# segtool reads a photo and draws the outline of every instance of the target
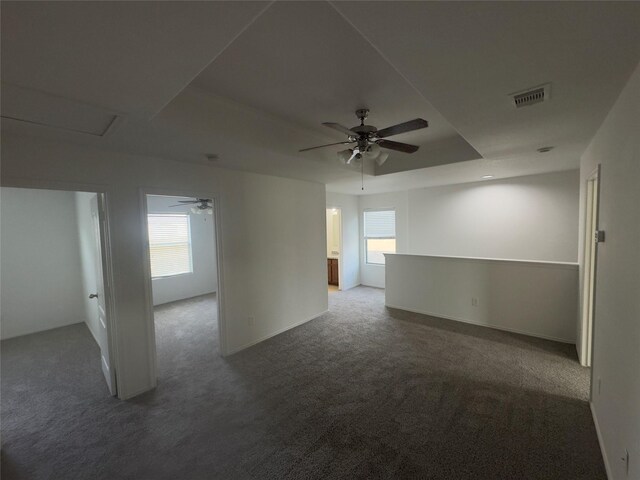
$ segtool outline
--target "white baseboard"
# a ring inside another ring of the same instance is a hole
[[[0,340],[6,340],[19,337],[40,333],[56,329],[78,324],[81,323],[85,323],[84,318],[79,320],[75,320],[68,323],[64,323],[60,325],[52,326],[48,326],[42,329],[32,331],[22,332],[12,334],[5,336],[0,336]]]
[[[229,349],[226,353],[225,356],[231,355],[239,352],[243,350],[287,331],[296,327],[302,325],[323,315],[327,313],[330,310],[326,310],[309,318],[303,320],[297,323],[293,324],[269,334],[258,339],[245,344],[239,347],[233,349]]]
[[[560,342],[562,343],[575,344],[575,341],[557,337],[544,335],[527,331],[500,326],[493,325],[475,322],[470,320],[432,312],[422,311],[415,309],[411,309],[404,307],[397,306],[385,303],[386,307],[402,310],[414,313],[422,314],[431,316],[460,322],[468,324],[490,328],[534,337]]]
[[[184,300],[194,299],[198,297],[212,294],[216,294],[217,296],[217,289],[212,291],[208,292],[201,293],[194,295],[189,294],[189,296],[183,297],[173,300],[163,301],[161,303],[155,304],[154,302],[153,307],[154,307],[166,305],[170,303],[178,302]]]
[[[606,452],[601,432],[597,418],[593,403],[589,402],[590,407],[600,447],[605,467],[607,478],[611,480],[614,478],[610,468],[610,466]]]

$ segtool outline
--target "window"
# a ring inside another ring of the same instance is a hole
[[[149,214],[148,219],[149,237],[151,268],[151,274],[153,278],[163,277],[188,273],[192,272],[192,260],[189,215],[185,214]]]
[[[364,221],[365,259],[366,263],[370,264],[385,265],[385,260],[384,253],[395,253],[396,249],[395,216],[395,210],[389,209],[385,210],[370,210],[364,211]]]

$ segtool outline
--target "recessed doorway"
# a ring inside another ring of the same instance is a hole
[[[327,260],[327,266],[328,286],[329,292],[333,292],[341,290],[342,256],[342,213],[340,208],[326,208]]]
[[[223,354],[219,320],[220,314],[217,235],[216,214],[213,196],[179,196],[146,194],[145,198],[148,241],[148,279],[150,286],[150,299],[156,346],[156,359],[157,377],[159,381],[168,381],[173,377],[197,368],[197,364],[213,355]]]
[[[116,363],[112,338],[112,320],[111,270],[106,199],[105,194],[96,192],[1,187],[2,220],[0,266],[3,278],[0,290],[2,306],[2,361],[3,393],[10,401],[25,396],[36,398],[53,387],[60,391],[91,392],[96,395],[117,395]],[[67,367],[73,363],[71,355],[84,358],[81,369]],[[54,375],[59,385],[53,386],[51,365],[60,370]],[[25,402],[17,400],[16,406]]]

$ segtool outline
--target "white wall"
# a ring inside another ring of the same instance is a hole
[[[440,317],[571,343],[575,343],[575,319],[577,312],[578,264],[492,260],[412,255],[386,255],[386,283],[385,302],[387,306]],[[473,305],[472,299],[477,299],[477,305]]]
[[[76,215],[78,242],[78,251],[80,258],[83,301],[85,311],[84,316],[85,321],[94,338],[98,339],[99,331],[99,319],[96,299],[89,299],[89,295],[97,292],[96,279],[97,273],[96,269],[98,249],[93,218],[91,211],[91,201],[96,195],[95,193],[83,192],[75,192],[75,199]]]
[[[363,222],[364,210],[373,209],[384,209],[391,208],[395,209],[396,215],[396,253],[409,253],[409,216],[408,191],[371,195],[359,196],[359,221],[360,227],[359,234],[360,254],[361,284],[381,288],[385,288],[385,267],[381,265],[367,264],[366,259],[364,245],[364,235]]]
[[[215,168],[211,166],[106,151],[59,142],[2,133],[3,156],[1,178],[3,184],[55,185],[71,190],[70,185],[83,184],[106,191],[113,261],[118,389],[120,398],[128,398],[155,386],[154,340],[152,336],[152,316],[146,298],[145,248],[147,233],[143,228],[142,187],[163,190],[211,192],[219,196],[223,262],[220,295],[224,302],[225,330],[222,335],[226,350],[233,352],[320,315],[327,310],[325,238],[325,187],[319,184]]]
[[[217,292],[217,268],[214,232],[215,228],[213,215],[204,214],[191,214],[190,206],[178,207],[168,207],[177,204],[179,200],[185,200],[185,197],[153,196],[147,196],[148,214],[179,213],[190,213],[193,272],[175,276],[152,279],[153,297],[153,304],[158,305],[210,293]]]
[[[8,338],[82,322],[84,318],[84,308],[76,222],[74,196],[73,192],[1,188],[0,270],[2,277],[0,292],[1,316],[1,338]]]
[[[224,262],[223,288],[228,311],[227,334],[230,351],[236,351],[316,317],[328,310],[325,244],[325,185],[261,175],[220,170],[224,177],[221,196],[223,228]],[[255,318],[253,326],[247,321],[250,316]]]
[[[579,172],[571,171],[439,187],[432,187],[392,193],[359,196],[360,240],[363,236],[362,213],[365,209],[396,208],[397,253],[544,261],[577,262]],[[385,288],[385,266],[366,264],[363,246],[360,250],[362,284]]]
[[[601,163],[599,221],[599,229],[606,231],[606,241],[598,246],[596,285],[593,362],[593,410],[598,426],[605,459],[611,480],[640,479],[640,229],[640,69],[639,65],[581,159],[581,191],[580,212],[581,232],[584,232],[586,179],[597,165]],[[624,463],[619,459],[625,455],[625,448],[630,452],[629,473],[627,477]],[[581,233],[580,258],[582,262],[583,237]]]
[[[326,208],[340,208],[342,221],[342,269],[340,273],[342,282],[341,289],[344,290],[354,287],[360,284],[360,233],[359,219],[358,197],[353,195],[349,195],[330,192],[326,192]]]
[[[417,254],[548,261],[576,262],[578,247],[578,219],[579,171],[563,172],[449,186],[427,188],[409,191],[409,252]]]

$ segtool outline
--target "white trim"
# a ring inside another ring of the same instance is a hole
[[[614,477],[611,471],[610,464],[604,447],[604,443],[602,435],[597,418],[593,402],[589,402],[591,412],[596,431],[599,444],[604,463],[607,476],[608,479],[613,479]]]
[[[577,347],[579,360],[582,366],[591,367],[592,363],[593,330],[595,307],[595,280],[597,257],[597,244],[593,242],[592,234],[598,229],[598,219],[599,165],[591,173],[586,180],[585,195],[585,212],[583,238],[583,254],[581,259],[582,273],[580,284],[579,321],[580,329],[578,337],[581,343]],[[591,314],[591,322],[589,322],[589,314]],[[597,205],[594,210],[594,201]]]
[[[449,256],[437,255],[431,255],[396,253],[386,253],[383,255],[409,256],[414,257],[434,258],[476,262],[481,262],[490,263],[497,262],[519,264],[525,264],[533,266],[556,268],[562,268],[575,269],[579,267],[579,263],[569,262],[546,261],[530,260],[507,259],[472,257]]]
[[[149,250],[147,216],[148,214],[147,195],[191,197],[200,198],[211,198],[213,202],[213,219],[215,230],[214,246],[216,255],[218,284],[217,289],[217,315],[219,335],[219,351],[223,357],[227,355],[227,334],[224,304],[223,251],[221,229],[222,221],[220,196],[211,192],[207,193],[198,191],[179,189],[171,189],[151,187],[139,187],[142,219],[142,234],[144,239],[145,277],[145,297],[147,324],[147,329],[149,337],[149,366],[153,376],[152,389],[157,385],[157,376],[155,330],[153,296]]]
[[[105,328],[108,338],[107,343],[107,347],[109,355],[111,381],[112,387],[119,399],[123,386],[118,384],[118,371],[122,376],[122,370],[120,370],[118,336],[118,325],[116,320],[116,297],[113,276],[111,240],[109,214],[108,192],[98,192],[96,196],[97,201],[100,242],[99,248],[100,250],[103,281],[103,288],[105,296],[105,304],[107,324]]]
[[[145,286],[145,309],[147,340],[147,348],[148,354],[147,361],[149,373],[149,381],[148,389],[154,389],[157,385],[157,357],[155,335],[155,326],[153,306],[152,281],[150,255],[150,248],[148,236],[148,218],[147,193],[144,189],[140,188],[139,205],[139,209],[141,216],[141,236],[144,240],[143,243],[142,258],[144,258]],[[133,393],[130,397],[134,397]]]
[[[297,327],[309,322],[322,316],[329,312],[329,309],[322,312],[299,322],[276,331],[258,339],[250,342],[234,349],[230,350],[227,355],[231,355],[239,352],[245,349],[255,345],[275,336]]]
[[[451,320],[473,325],[520,334],[569,344],[575,344],[575,341],[552,336],[543,335],[522,330],[481,323],[452,316],[443,314],[425,311],[392,305],[385,303],[385,307],[426,315],[439,318]]]
[[[10,336],[2,337],[2,341],[11,339],[19,337],[23,337],[53,330],[81,324],[87,325],[85,318],[79,320],[75,320],[71,323],[67,323],[67,324],[50,327],[43,330],[36,330],[38,331],[24,333],[18,332]],[[93,332],[87,327],[88,330],[93,334]],[[96,338],[96,343],[98,343],[97,340]]]
[[[116,319],[117,305],[113,275],[113,258],[111,246],[109,203],[110,190],[108,185],[92,183],[61,181],[44,178],[34,178],[2,176],[0,183],[2,187],[30,189],[57,190],[72,192],[84,192],[95,193],[103,198],[98,203],[98,215],[103,217],[99,223],[101,241],[104,239],[104,245],[100,245],[104,289],[105,293],[105,307],[107,311],[107,324],[108,344],[111,367],[115,373],[113,388],[116,390],[118,398],[124,399],[124,387],[117,378],[123,378],[127,362],[121,361],[119,348],[118,323]],[[94,332],[90,332],[95,337]]]

